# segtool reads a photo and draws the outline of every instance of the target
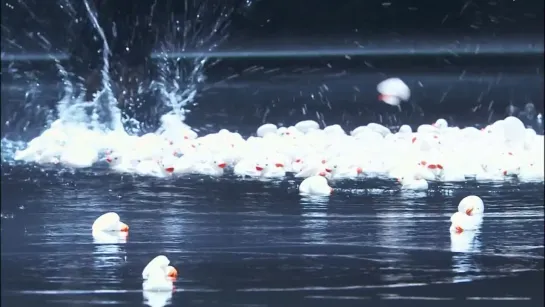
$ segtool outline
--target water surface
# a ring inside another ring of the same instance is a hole
[[[242,180],[231,177],[213,178],[194,176],[170,180],[112,174],[102,169],[70,171],[4,164],[2,170],[2,305],[7,306],[92,306],[103,304],[139,306],[146,300],[150,306],[161,306],[169,299],[173,305],[233,306],[266,305],[298,306],[305,305],[360,304],[359,300],[396,299],[439,299],[443,300],[490,299],[530,300],[532,305],[543,304],[543,267],[544,189],[542,183],[491,183],[433,184],[427,193],[402,193],[393,181],[370,179],[334,183],[335,193],[329,200],[301,199],[296,188],[299,180],[268,181]],[[487,206],[484,224],[471,243],[452,242],[448,230],[450,217],[460,199],[470,194],[480,195]],[[158,254],[166,254],[181,273],[174,294],[149,296],[141,290],[141,272],[146,263]],[[96,217],[107,211],[115,211],[131,226],[127,242],[99,241],[91,236],[90,226]]]

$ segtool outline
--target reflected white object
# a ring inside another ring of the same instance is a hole
[[[409,101],[411,93],[409,88],[401,79],[397,78],[390,78],[380,82],[377,86],[377,90],[380,94],[378,99],[390,105],[397,106],[403,101]]]
[[[128,234],[127,232],[113,232],[97,231],[93,231],[92,234],[94,243],[97,244],[122,244],[126,243]]]
[[[452,232],[450,233],[451,245],[451,252],[474,252],[474,242],[476,235],[476,231],[465,231],[461,233]]]
[[[161,292],[144,290],[143,292],[144,304],[145,304],[151,307],[163,307],[167,305],[171,304],[172,296],[172,291],[165,291]]]
[[[473,215],[471,216],[461,212],[457,212],[452,215],[450,219],[451,221],[451,225],[449,231],[452,233],[461,233],[469,231],[473,231],[477,230],[481,227],[483,219],[482,220],[482,215]]]

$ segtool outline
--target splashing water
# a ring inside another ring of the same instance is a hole
[[[61,64],[60,59],[54,58],[57,70],[63,85],[63,94],[56,107],[58,119],[49,118],[46,130],[38,137],[27,143],[2,139],[2,161],[12,162],[16,151],[26,147],[36,147],[35,152],[42,157],[48,152],[52,163],[56,163],[67,147],[82,146],[100,153],[111,149],[114,143],[142,133],[142,124],[133,118],[123,116],[111,86],[110,67],[111,50],[103,29],[99,23],[96,12],[87,0],[84,0],[86,14],[102,42],[102,66],[100,72],[101,81],[99,90],[93,94],[92,101],[85,101],[86,88],[79,89],[70,79],[72,75]],[[185,1],[185,15],[180,19],[172,19],[171,35],[161,45],[158,51],[152,55],[159,75],[147,85],[142,82],[138,85],[138,94],[153,92],[157,94],[159,103],[171,109],[161,117],[161,124],[156,133],[165,134],[191,129],[184,122],[187,111],[184,107],[194,102],[200,89],[199,85],[205,81],[204,70],[205,65],[213,65],[203,53],[215,50],[226,38],[231,14],[236,10],[225,5],[210,4],[206,1]],[[203,51],[202,56],[187,58],[182,56],[174,57],[173,54],[188,51],[196,52]],[[214,18],[210,28],[203,26],[204,17]],[[73,16],[74,9],[70,4],[63,7]],[[253,2],[246,0],[241,9],[249,8]],[[24,161],[47,162],[39,161],[34,157],[21,158]],[[131,96],[130,104],[140,101]],[[55,150],[46,149],[54,146]]]

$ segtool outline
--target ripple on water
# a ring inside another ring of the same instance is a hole
[[[418,287],[426,289],[470,281],[485,280],[543,271],[544,183],[496,183],[476,182],[433,184],[431,192],[409,195],[398,192],[395,182],[377,179],[333,183],[337,192],[329,198],[301,198],[297,192],[298,179],[268,182],[194,176],[170,180],[110,174],[104,169],[60,173],[56,170],[39,170],[30,166],[10,166],[2,169],[2,291],[25,296],[30,300],[53,302],[81,301],[89,303],[142,302],[140,270],[156,254],[166,253],[183,277],[178,282],[172,299],[208,302],[215,300],[242,303],[267,303],[268,293],[299,298],[302,303],[319,300],[377,298],[377,293],[390,293],[390,298],[412,296],[403,289]],[[470,194],[479,195],[486,203],[483,227],[468,241],[454,246],[448,231],[450,215],[456,210],[458,201]],[[95,218],[107,211],[116,211],[131,227],[129,237],[123,242],[98,242],[91,235],[90,226]],[[452,291],[437,290],[437,299],[452,298]],[[490,288],[486,297],[502,297],[497,290]],[[225,297],[225,291],[239,294]]]

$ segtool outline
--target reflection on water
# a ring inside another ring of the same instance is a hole
[[[127,240],[127,232],[113,232],[93,231],[92,235],[95,246],[93,253],[94,259],[94,266],[98,269],[106,267],[115,267],[120,265],[125,260],[125,252],[121,248],[121,244],[125,244]]]
[[[151,307],[162,307],[168,305],[170,305],[172,300],[172,292],[159,292],[147,291],[143,291],[143,296],[144,304],[145,304]]]
[[[503,297],[502,286],[478,285],[481,279],[490,284],[499,277],[520,278],[521,270],[535,272],[539,278],[528,287],[519,282],[507,284],[519,297],[542,294],[542,283],[543,263],[543,231],[544,224],[543,184],[488,183],[450,185],[447,193],[438,192],[408,196],[397,191],[392,181],[372,180],[335,183],[336,194],[325,198],[301,198],[297,192],[297,179],[279,182],[241,181],[234,178],[210,178],[195,176],[174,181],[109,174],[99,171],[82,174],[37,172],[18,167],[2,168],[11,174],[2,178],[2,188],[13,192],[2,194],[2,216],[13,216],[2,220],[2,299],[17,305],[56,307],[114,302],[135,306],[144,302],[149,306],[163,306],[171,302],[213,306],[269,304],[272,298],[284,302],[286,306],[300,306],[350,297],[366,297],[383,293],[418,296],[436,295],[445,298],[459,297],[465,299],[468,290],[452,290],[468,283],[483,297]],[[158,254],[165,254],[180,271],[175,293],[142,293],[142,268]],[[486,208],[485,222],[477,232],[450,237],[450,218],[460,200],[469,193],[483,197]],[[131,227],[128,239],[117,233],[89,233],[90,224],[99,214],[115,210]],[[442,285],[449,288],[432,288]]]
[[[327,243],[327,236],[328,216],[327,214],[329,197],[318,197],[304,196],[301,201],[302,210],[301,214],[303,227],[302,240],[309,243],[323,244]]]
[[[455,233],[450,233],[452,257],[452,269],[455,274],[453,278],[453,282],[467,282],[473,280],[473,275],[479,275],[480,270],[478,262],[473,259],[471,253],[481,253],[481,244],[479,235],[480,231],[479,229],[475,231],[466,231],[459,234]],[[467,274],[472,273],[474,274]]]

